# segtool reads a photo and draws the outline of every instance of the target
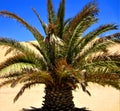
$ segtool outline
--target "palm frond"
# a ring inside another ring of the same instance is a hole
[[[5,52],[4,56],[6,56],[12,52],[16,51],[17,52],[15,53],[20,53],[20,51],[17,51],[14,49],[10,47],[5,47],[6,48],[6,52]],[[3,48],[4,49],[4,45]]]
[[[47,4],[48,16],[48,20],[50,24],[54,23],[56,18],[55,15],[55,14],[52,2],[51,0],[47,0]]]
[[[4,86],[6,86],[12,83],[15,79],[7,79],[9,80],[4,80],[4,81],[0,83],[0,88]]]
[[[51,64],[54,65],[55,57],[55,35],[54,34],[50,34],[49,37],[50,37],[49,41],[46,41],[47,47],[47,51],[48,53],[47,54],[49,58]]]
[[[77,58],[79,58],[79,52],[81,52],[84,48],[84,47],[98,36],[103,33],[110,30],[113,30],[117,29],[117,26],[113,24],[106,24],[108,25],[103,25],[99,27],[95,30],[91,32],[86,35],[81,39],[80,40],[78,44],[79,46],[79,51],[76,57]]]
[[[28,63],[24,63],[20,62],[22,63],[16,63],[9,65],[5,67],[0,70],[0,77],[5,78],[11,75],[13,76],[18,74],[22,72],[24,68],[25,69],[33,69],[31,68],[35,69],[33,68],[39,68],[37,67],[33,64]]]
[[[22,54],[17,54],[9,57],[4,61],[0,63],[0,70],[5,68],[6,67],[7,67],[13,64],[20,63],[32,64],[37,65],[35,66],[42,70],[45,70],[47,68],[43,62],[42,58],[40,59],[38,60],[40,61],[36,61],[32,59],[32,60],[24,55]]]
[[[118,32],[116,33],[111,35],[105,36],[103,37],[111,40],[112,40],[116,42],[120,43],[120,33]]]
[[[95,37],[98,36],[103,33],[111,30],[115,30],[118,29],[118,26],[114,24],[106,24],[104,25],[99,26],[96,30],[95,30],[91,32],[89,32],[86,36],[85,34],[85,38],[89,38],[87,37],[92,36],[94,35]]]
[[[4,38],[0,38],[0,45],[8,46],[12,48],[13,49],[15,49],[21,52],[25,55],[26,59],[27,59],[34,63],[38,65],[43,64],[41,65],[46,66],[45,63],[46,65],[46,60],[45,62],[43,58],[45,57],[41,58],[41,54],[38,54],[31,50],[28,46],[24,46],[24,45],[16,41],[10,39]]]
[[[87,82],[91,82],[99,84],[103,86],[107,86],[105,85],[111,86],[119,90],[120,88],[120,75],[118,74],[113,74],[115,73],[111,74],[90,74],[86,75],[86,80]]]
[[[63,34],[63,38],[65,36],[65,32],[67,32],[69,25],[69,24],[72,19],[73,18],[69,18],[65,20],[64,21],[64,25]],[[63,39],[64,41],[64,38]]]
[[[43,71],[32,69],[24,69],[23,72],[16,77],[8,76],[10,78],[14,78],[16,79],[12,82],[11,87],[15,87],[18,83],[23,83],[35,81],[41,81],[41,83],[51,86],[54,84],[53,81],[53,79],[49,73],[45,71]]]
[[[33,46],[41,55],[42,57],[45,61],[48,66],[49,63],[49,57],[47,53],[45,54],[39,45],[40,44],[29,42],[29,44]],[[47,56],[46,57],[46,55],[47,55]]]
[[[111,50],[111,52],[109,51],[106,52],[105,50],[105,52],[101,51],[90,55],[89,55],[88,59],[87,57],[86,60],[87,62],[94,61],[92,62],[100,61],[111,60],[116,61],[120,61],[120,53],[117,51],[112,52]]]
[[[30,82],[23,85],[23,86],[18,93],[14,99],[14,102],[16,102],[20,96],[24,93],[25,89],[29,88],[29,89],[33,86],[37,84],[40,84],[42,82],[40,81],[36,81],[34,82]]]
[[[100,60],[102,61],[98,60],[100,61],[95,61],[94,63],[94,61],[90,63],[86,63],[86,64],[82,66],[87,69],[92,73],[98,73],[98,72],[102,74],[103,73],[111,73],[119,71],[119,67],[120,63],[119,61],[107,60],[102,60],[104,61]]]
[[[46,56],[47,56],[46,53],[47,50],[45,44],[43,40],[44,39],[37,29],[29,25],[28,23],[18,16],[10,12],[6,11],[0,11],[0,15],[12,18],[16,20],[26,27],[33,35],[36,39],[40,45],[42,49]]]
[[[88,94],[90,97],[91,95],[91,93],[86,89],[86,85],[83,83],[81,83],[82,90]]]
[[[81,42],[82,37],[81,39],[82,35],[87,28],[97,21],[97,19],[96,18],[92,18],[88,17],[88,21],[87,18],[83,18],[85,19],[79,23],[75,29],[74,28],[73,34],[69,41],[68,46],[68,51],[66,57],[67,55],[67,59],[70,63],[72,61],[73,55],[77,55],[75,53],[77,52],[73,53],[76,49],[77,47],[78,49],[77,45],[79,42],[80,40]]]
[[[32,8],[33,11],[37,17],[43,28],[46,35],[48,32],[48,28],[46,24],[41,20],[40,16],[34,8]]]
[[[58,77],[59,84],[63,84],[64,83],[68,85],[74,89],[76,89],[76,87],[78,87],[77,83],[81,85],[81,87],[83,90],[85,92],[89,95],[91,95],[89,91],[86,89],[87,85],[86,81],[85,80],[84,70],[80,71],[82,70],[72,68],[72,67],[68,65],[65,59],[60,59],[59,61],[59,58],[56,62],[56,73]]]
[[[107,51],[107,47],[112,46],[110,45],[114,43],[110,41],[104,41],[100,43],[98,41],[96,45],[96,43],[90,46],[90,48],[88,45],[88,48],[84,48],[84,50],[82,50],[79,54],[79,60],[77,56],[75,59],[77,58],[77,61],[81,60],[79,61],[85,60],[85,62],[87,58],[88,60],[90,56],[91,55],[98,52],[106,52]]]
[[[57,59],[57,58],[61,56],[59,55],[63,56],[62,53],[62,47],[64,47],[64,41],[58,37],[53,34],[51,34],[50,37],[49,42],[47,44],[48,50],[47,48],[48,52],[47,50],[48,53],[47,54],[52,64],[54,65],[55,59]]]
[[[82,72],[78,70],[73,68],[69,65],[68,64],[65,58],[61,58],[63,59],[57,59],[55,63],[57,64],[55,64],[56,66],[55,67],[56,73],[58,77],[59,84],[61,84],[65,82],[66,83],[67,82],[68,84],[72,83],[70,84],[74,84],[73,87],[75,84],[75,82],[80,83],[82,83]]]
[[[57,32],[57,36],[61,38],[62,40],[63,36],[64,23],[64,19],[65,7],[65,0],[62,0],[59,6],[59,8],[57,14],[57,20],[56,20],[58,24],[57,25],[56,29],[58,33]]]
[[[67,26],[70,22],[72,19],[73,18],[69,18],[64,21],[64,26]]]
[[[0,63],[0,69],[2,69],[6,67],[15,63],[21,62],[28,63],[32,63],[26,59],[25,60],[25,56],[23,55],[15,55],[13,56],[8,58],[4,61]]]
[[[34,36],[38,41],[41,41],[41,38],[43,41],[43,38],[39,32],[36,28],[31,26],[25,21],[21,18],[15,14],[7,11],[0,11],[0,15],[7,17],[12,18],[16,20],[27,28]]]
[[[98,11],[97,6],[96,8],[96,3],[95,2],[91,2],[87,4],[80,13],[79,13],[73,18],[69,24],[68,30],[66,32],[65,39],[67,39],[69,37],[70,38],[73,32],[76,27],[80,22],[81,20],[82,22],[85,17],[93,17],[93,18],[97,15]]]

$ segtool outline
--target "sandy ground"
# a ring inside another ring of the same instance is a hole
[[[76,107],[86,107],[93,111],[120,111],[120,93],[119,91],[114,89],[110,87],[103,87],[96,84],[90,84],[88,88],[92,95],[91,97],[87,95],[88,94],[82,92],[81,89],[77,90],[74,93],[73,91],[74,99],[74,100]],[[0,111],[19,111],[23,108],[30,108],[30,106],[41,107],[42,105],[42,98],[44,95],[43,90],[44,92],[44,87],[45,86],[41,85],[36,87],[29,89],[31,90],[26,90],[24,94],[20,97],[16,103],[13,103],[13,99],[17,92],[18,91],[19,91],[20,86],[17,87],[13,89],[8,87],[4,87],[1,89],[0,90]]]

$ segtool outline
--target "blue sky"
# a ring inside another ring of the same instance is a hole
[[[39,23],[39,22],[34,14],[31,9],[33,7],[37,10],[41,17],[46,23],[47,21],[47,8],[46,6],[47,0],[0,0],[0,10],[7,10],[11,12],[13,12],[21,17],[33,26],[34,26],[44,35],[43,31]],[[100,12],[98,16],[99,20],[100,21],[89,30],[93,30],[100,25],[110,23],[114,23],[119,25],[119,30],[120,28],[120,0],[98,0],[98,6],[100,10]],[[6,18],[0,16],[0,37],[6,37],[18,40],[19,41],[25,41],[34,40],[34,38],[30,32],[20,24],[14,20]],[[76,15],[83,7],[83,6],[91,0],[66,0],[66,13],[65,18],[72,17]],[[60,0],[52,0],[56,11],[56,8],[57,10]],[[117,31],[112,31],[108,33],[113,33]]]

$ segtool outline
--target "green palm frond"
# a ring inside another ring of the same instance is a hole
[[[47,0],[47,4],[48,16],[48,21],[50,24],[54,23],[56,19],[54,10],[53,5],[51,0]]]
[[[111,30],[116,30],[117,28],[118,27],[114,24],[108,24],[100,26],[98,28],[93,31],[88,33],[88,34],[84,36],[82,40],[79,40],[81,41],[77,44],[80,45],[80,48],[82,50],[84,46],[90,42],[95,38],[99,36],[101,34]],[[80,43],[81,43],[82,44],[80,44]]]
[[[37,67],[42,70],[46,70],[47,67],[46,66],[43,62],[43,61],[41,58],[38,62],[37,60],[35,61],[30,59],[23,55],[16,55],[12,56],[8,58],[4,61],[0,63],[0,70],[1,70],[13,64],[21,63],[32,64],[36,66]]]
[[[39,42],[40,39],[40,42],[42,38],[43,40],[43,38],[39,32],[36,28],[31,26],[25,21],[21,18],[15,14],[7,11],[0,11],[0,15],[7,17],[12,18],[16,20],[26,27],[34,36]]]
[[[93,31],[88,33],[88,34],[83,37],[83,41],[79,41],[82,42],[82,46],[80,43],[81,47],[80,45],[81,49],[80,47],[81,50],[87,43],[91,41],[95,38],[99,36],[101,34],[111,30],[116,30],[117,29],[117,25],[113,24],[108,24],[100,26],[98,28]]]
[[[17,15],[7,11],[0,11],[0,15],[7,17],[8,17],[12,18],[16,20],[26,27],[33,35],[36,39],[37,41],[40,45],[46,56],[46,49],[47,51],[45,44],[43,40],[44,39],[37,29],[29,25],[28,23],[18,16]]]
[[[53,79],[49,73],[45,71],[43,71],[32,69],[24,69],[23,72],[25,73],[22,73],[16,76],[17,77],[8,76],[8,78],[14,78],[15,80],[11,83],[11,87],[15,87],[18,83],[24,83],[34,81],[41,81],[41,83],[51,86],[54,84],[53,81]]]
[[[104,51],[106,52],[101,51],[90,55],[88,56],[90,57],[86,58],[86,62],[94,61],[92,62],[100,61],[111,60],[116,61],[120,61],[120,53],[118,53],[118,51],[113,52],[115,53],[111,52],[108,52]]]
[[[111,40],[112,40],[116,42],[120,43],[120,33],[118,31],[117,33],[110,35],[103,37]]]
[[[63,37],[65,36],[65,32],[67,32],[69,25],[69,24],[72,19],[73,18],[69,18],[65,20],[64,21],[64,26],[63,33]],[[64,39],[66,38],[62,38]]]
[[[11,87],[15,87],[18,83],[23,83],[21,82],[25,83],[19,92],[16,96],[14,100],[14,103],[20,96],[21,95],[22,95],[25,89],[30,88],[32,82],[32,85],[40,84],[41,83],[50,85],[53,84],[53,80],[51,76],[48,72],[44,71],[35,70],[35,68],[32,69],[34,70],[29,69],[28,66],[28,64],[24,65],[27,67],[25,70],[25,67],[22,73],[21,71],[19,75],[17,74],[15,75],[17,76],[10,75],[9,73],[9,76],[4,77],[9,80],[7,80],[5,81],[0,84],[0,87],[4,87],[3,86],[11,84]],[[10,69],[12,70],[11,67]],[[15,72],[17,73],[19,72]],[[14,68],[15,70],[15,67]]]
[[[103,33],[111,30],[114,30],[118,29],[118,26],[114,24],[106,24],[104,25],[99,26],[96,30],[95,30],[91,32],[89,32],[86,36],[85,34],[85,38],[89,38],[89,36],[95,36],[96,37]]]
[[[14,76],[15,75],[21,73],[23,70],[24,69],[39,68],[33,64],[28,63],[24,63],[20,62],[19,63],[15,63],[7,66],[1,69],[0,72],[0,77],[4,77],[2,78],[7,77],[10,75]]]
[[[44,84],[47,84],[49,81],[52,82],[52,79],[49,74],[48,74],[46,72],[41,75],[40,71],[39,73],[37,72],[36,74],[31,74],[31,75],[30,74],[29,75],[27,75],[27,78],[29,80],[29,79],[33,79],[32,80],[24,84],[23,87],[20,90],[14,99],[14,102],[16,102],[18,98],[24,93],[25,89],[27,89],[27,88],[31,88],[31,86],[35,86],[36,84],[44,83]],[[23,79],[25,77],[23,76],[22,81],[27,81]],[[29,75],[32,77],[29,77]],[[12,86],[14,82],[12,83]],[[38,74],[40,74],[38,75]],[[48,80],[46,81],[46,80]],[[45,74],[46,74],[46,75]],[[39,75],[40,75],[40,76]],[[26,79],[26,78],[25,78]],[[51,81],[50,81],[51,80]],[[15,81],[16,82],[16,81]]]
[[[72,19],[73,18],[69,18],[64,21],[64,26],[68,26],[68,25]]]
[[[21,62],[28,63],[33,63],[28,60],[24,58],[26,57],[23,55],[16,55],[8,58],[4,61],[0,63],[0,69],[2,69],[6,67],[15,63]]]
[[[119,71],[119,67],[120,63],[119,61],[107,60],[103,60],[105,61],[98,61],[94,62],[94,61],[90,63],[85,63],[87,64],[83,65],[83,69],[84,68],[88,70],[92,73],[102,73],[100,74],[105,73],[113,73],[114,71],[114,73],[118,71]]]
[[[37,17],[43,28],[46,35],[48,32],[48,26],[41,20],[40,16],[34,8],[32,8],[33,11]]]
[[[107,86],[105,85],[111,86],[119,90],[120,88],[120,75],[118,74],[90,74],[86,75],[86,80],[87,82],[91,82],[99,84],[103,86]]]
[[[52,77],[49,72],[45,71],[35,70],[30,71],[32,70],[28,71],[29,70],[28,68],[26,75],[25,73],[25,78],[24,79],[22,78],[23,79],[19,82],[24,82],[33,81],[37,80],[35,81],[43,81],[43,83],[47,85],[52,86],[54,85],[54,81]]]
[[[80,56],[79,55],[78,57],[79,53],[80,52],[84,49],[84,47],[98,36],[103,33],[110,30],[114,30],[117,29],[117,26],[113,24],[106,24],[108,25],[104,25],[99,27],[95,30],[91,32],[86,35],[81,39],[80,40],[78,44],[76,44],[80,46],[78,46],[79,48],[79,52],[78,53],[76,61]]]
[[[87,4],[80,13],[79,13],[73,18],[69,24],[68,30],[67,30],[65,35],[65,39],[69,37],[70,38],[73,33],[74,30],[80,22],[84,20],[85,17],[91,17],[89,18],[93,17],[94,18],[98,12],[98,10],[96,6],[96,3],[95,2],[91,2]]]
[[[51,64],[55,65],[54,64],[55,60],[56,59],[61,55],[62,57],[62,47],[64,47],[64,41],[58,37],[56,36],[54,35],[56,34],[50,34],[49,36],[50,38],[48,44],[47,42],[47,46],[48,50],[47,48],[48,52],[47,50],[48,53],[47,54],[51,62]]]
[[[63,36],[64,22],[65,6],[65,0],[62,0],[59,6],[59,8],[57,14],[57,21],[56,19],[57,25],[56,29],[57,33],[57,36],[61,38],[62,40]]]
[[[61,0],[61,2],[58,9],[57,16],[58,18],[62,17],[61,19],[62,21],[60,22],[65,22],[64,21],[63,17],[64,18],[65,8],[65,0]],[[63,24],[64,23],[62,23],[62,24]]]
[[[13,74],[6,75],[2,78],[9,79],[5,81],[0,84],[0,87],[4,87],[3,86],[11,84],[12,89],[14,87],[19,83],[23,83],[35,81],[41,81],[41,83],[51,86],[54,84],[53,81],[53,79],[49,73],[45,71],[41,71],[33,68],[28,69],[30,68],[25,68],[19,73],[15,72],[17,73]]]
[[[117,89],[120,89],[120,68],[119,70],[120,66],[120,62],[119,61],[107,60],[102,60],[104,61],[100,60],[102,61],[97,60],[97,61],[94,62],[94,61],[90,63],[86,63],[85,65],[82,65],[84,70],[85,69],[86,69],[85,78],[86,78],[85,80],[86,82],[90,82],[97,83],[104,86],[108,85],[113,87]]]
[[[91,55],[98,52],[104,52],[108,49],[105,49],[109,46],[112,46],[110,45],[114,43],[110,41],[104,41],[104,42],[96,44],[96,43],[89,47],[88,45],[88,48],[85,49],[84,47],[84,50],[80,52],[79,57],[80,57],[79,60],[77,56],[75,59],[77,58],[77,61],[81,60],[80,61],[84,60],[89,59],[89,55]]]
[[[41,55],[43,59],[44,59],[46,64],[49,65],[49,61],[50,63],[48,54],[47,52],[45,56],[45,54],[39,45],[40,44],[30,42],[29,44],[33,46]],[[46,55],[47,55],[47,56],[46,57]],[[41,62],[42,62],[42,61],[41,60]]]
[[[72,37],[70,38],[68,47],[67,58],[70,59],[70,60],[67,60],[70,61],[71,60],[71,62],[74,54],[75,53],[71,53],[74,52],[75,49],[76,51],[77,45],[79,42],[80,41],[82,40],[82,35],[87,28],[91,25],[97,21],[97,19],[93,18],[90,20],[87,20],[85,19],[78,24],[78,25],[74,30]],[[88,21],[88,23],[86,22]]]
[[[41,57],[41,54],[38,54],[30,49],[29,47],[22,44],[16,41],[9,39],[5,38],[1,38],[0,41],[0,45],[8,46],[13,49],[15,49],[21,52],[22,52],[22,53],[25,57],[25,58],[38,65],[43,64],[45,66],[46,66],[46,62],[44,58],[47,56]]]
[[[46,39],[45,42],[46,42],[47,50],[47,55],[50,61],[50,63],[54,65],[55,57],[55,35],[54,34],[50,34],[49,36],[49,40]]]

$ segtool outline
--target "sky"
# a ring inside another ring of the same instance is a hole
[[[30,24],[35,27],[40,31],[43,36],[44,34],[43,29],[42,29],[40,24],[37,18],[34,14],[31,8],[34,7],[40,15],[42,20],[47,23],[47,8],[46,3],[47,5],[47,0],[0,0],[0,10],[6,10],[14,13],[21,17]],[[93,30],[99,26],[104,24],[113,23],[117,24],[119,26],[119,30],[115,31],[110,31],[108,34],[108,35],[119,31],[120,33],[120,0],[97,0],[99,10],[100,10],[98,17],[99,19],[98,23],[94,25],[87,31],[92,30]],[[1,15],[0,18],[0,37],[5,37],[14,39],[20,41],[28,41],[35,40],[32,34],[23,26],[19,23],[12,19],[2,17]],[[74,17],[85,5],[87,3],[92,0],[66,0],[65,18],[67,18]],[[54,5],[54,9],[57,10],[60,2],[60,0],[52,0]],[[107,35],[107,34],[108,33],[104,34]]]

